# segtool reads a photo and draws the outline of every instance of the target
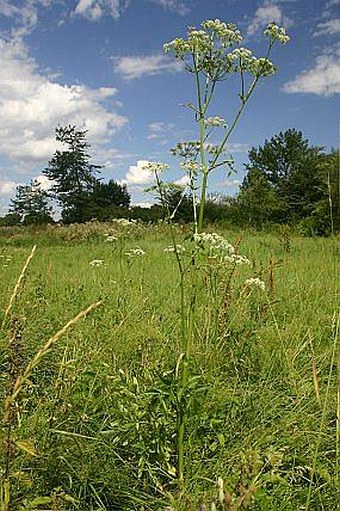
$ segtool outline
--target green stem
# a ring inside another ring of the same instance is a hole
[[[204,210],[205,206],[207,189],[208,185],[208,172],[204,172],[202,180],[202,184],[200,201],[199,208],[198,228],[198,232],[202,231],[204,214]]]
[[[200,150],[200,161],[203,175],[201,187],[200,202],[199,207],[198,226],[198,232],[202,231],[204,210],[208,183],[208,172],[206,164],[205,151],[204,147],[205,133],[205,120],[204,115],[206,111],[204,107],[204,111],[199,121],[199,128],[200,136],[199,140]]]
[[[189,367],[189,362],[191,354],[193,334],[194,314],[196,303],[197,285],[197,272],[195,266],[196,263],[195,258],[194,254],[192,258],[193,274],[193,279],[191,289],[191,295],[187,326],[185,333],[185,343],[181,367],[181,386],[183,403],[180,407],[178,437],[178,478],[179,486],[184,486],[185,480],[184,472],[185,450],[185,426],[187,413],[185,400],[186,398],[186,389],[188,381]],[[184,303],[181,312],[183,320],[185,317],[185,305]],[[184,280],[183,282],[183,295],[184,293]]]
[[[167,216],[170,226],[170,231],[179,271],[180,277],[180,304],[181,326],[181,345],[183,356],[181,369],[181,385],[182,389],[186,386],[187,378],[187,361],[189,354],[191,341],[188,337],[186,318],[185,284],[185,275],[186,271],[183,266],[180,254],[177,247],[172,219],[169,207],[162,187],[162,183],[157,172],[155,172],[156,183],[160,194],[161,201],[167,212]],[[178,409],[178,426],[177,439],[178,461],[178,482],[179,486],[184,486],[184,469],[185,447],[184,441],[185,429],[185,415]]]

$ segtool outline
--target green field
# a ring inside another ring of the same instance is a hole
[[[175,254],[163,250],[172,243],[168,226],[125,225],[117,223],[48,228],[37,232],[23,228],[3,230],[0,234],[1,314],[1,383],[3,426],[1,434],[2,500],[3,510],[163,510],[167,509],[186,510],[211,509],[294,510],[337,510],[340,497],[340,346],[339,342],[340,266],[340,239],[302,239],[284,231],[276,235],[218,231],[248,257],[250,264],[237,266],[199,258],[193,262],[189,227],[175,226],[176,241],[187,248],[181,256],[185,269],[186,331],[191,331],[191,346],[183,362],[179,274]],[[40,356],[15,395],[16,382],[41,347],[81,311],[100,299],[101,304],[69,328]],[[183,423],[184,480],[178,481],[179,425]],[[243,284],[253,276],[265,282],[265,291]],[[15,286],[34,244],[38,246],[16,290]],[[224,508],[219,504],[224,480]],[[144,250],[144,256],[129,252],[137,248]],[[186,379],[180,377],[185,364]],[[108,242],[106,235],[118,237]]]

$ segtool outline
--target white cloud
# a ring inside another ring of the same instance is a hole
[[[148,170],[144,168],[150,162],[147,160],[138,160],[136,165],[131,165],[128,170],[124,179],[123,182],[127,184],[138,185],[150,184],[154,181],[154,177],[153,173]]]
[[[143,76],[147,76],[159,74],[165,72],[178,72],[182,69],[182,65],[178,62],[171,62],[166,56],[160,55],[155,55],[151,56],[128,56],[117,58],[115,64],[115,72],[120,75],[123,79],[128,80],[139,78]]]
[[[292,22],[289,18],[283,15],[282,10],[279,6],[273,3],[266,3],[257,9],[254,17],[248,28],[247,33],[248,36],[251,36],[258,33],[258,32],[266,27],[269,23],[273,21],[280,25],[284,25],[286,27],[291,26]]]
[[[237,179],[233,179],[231,180],[229,179],[224,182],[224,184],[225,186],[230,187],[236,187],[241,185],[241,180]]]
[[[336,18],[338,19],[333,19],[326,22],[319,23],[316,28],[316,30],[313,34],[313,36],[328,35],[335,35],[340,33],[340,18]]]
[[[185,2],[177,0],[151,0],[151,2],[152,2],[159,5],[165,9],[169,10],[181,15],[184,15],[188,13],[190,9],[189,8],[185,3]]]
[[[106,88],[90,89],[82,85],[67,85],[53,82],[38,70],[35,61],[30,57],[23,43],[16,41],[8,42],[0,39],[0,51],[2,58],[0,69],[0,117],[6,121],[0,129],[0,153],[17,164],[30,165],[49,160],[56,147],[54,128],[58,125],[73,124],[89,130],[89,139],[92,143],[100,145],[108,141],[112,134],[123,127],[127,122],[127,118],[112,110],[105,107],[105,101],[116,94],[117,90],[113,88]]]
[[[326,2],[326,8],[332,7],[338,5],[340,5],[340,0],[328,0],[330,1]]]
[[[103,16],[111,16],[114,20],[118,20],[120,16],[130,4],[130,0],[78,0],[74,12],[76,14],[84,17],[91,21],[97,21]],[[184,1],[178,0],[148,0],[148,1],[158,5],[169,11],[175,12],[180,15],[184,15],[190,11]],[[134,0],[137,4],[141,0]]]
[[[15,192],[16,188],[20,183],[10,180],[0,180],[0,194],[3,195],[8,195],[10,196]]]
[[[149,124],[148,128],[148,132],[147,139],[150,140],[155,140],[158,144],[163,145],[168,144],[168,138],[166,137],[173,135],[175,128],[175,124],[171,123],[159,122],[154,122]]]
[[[340,46],[328,50],[316,58],[316,62],[314,67],[303,71],[293,80],[285,84],[283,88],[284,92],[291,93],[312,93],[318,95],[328,96],[336,93],[340,93]]]
[[[119,0],[79,0],[74,11],[74,13],[84,17],[92,21],[99,20],[103,15],[107,16],[111,16],[113,19],[118,20],[122,11],[124,10],[128,3],[129,2],[122,2]]]
[[[181,186],[185,186],[189,184],[189,177],[186,175],[183,176],[174,182],[174,184]]]
[[[10,18],[15,16],[20,13],[20,9],[12,4],[8,1],[6,0],[2,0],[1,4],[0,5],[0,15],[5,16],[3,17],[8,17]]]
[[[41,189],[46,191],[50,190],[54,183],[54,181],[49,179],[44,175],[39,175],[34,178],[39,184]]]
[[[13,5],[14,2],[7,0],[1,0],[0,7],[0,15],[5,17],[12,18],[15,24],[15,28],[12,28],[10,34],[12,38],[19,39],[31,33],[37,24],[39,10],[42,7],[46,8],[52,6],[53,3],[64,1],[62,0],[17,0],[16,5]]]
[[[236,153],[244,153],[248,151],[249,149],[249,145],[244,143],[230,143],[227,145],[227,149],[231,154]]]

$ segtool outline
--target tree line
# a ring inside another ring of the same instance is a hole
[[[263,145],[250,150],[248,154],[247,173],[236,196],[216,195],[208,197],[205,209],[205,222],[221,222],[226,225],[259,229],[272,225],[285,224],[299,227],[305,234],[326,235],[340,232],[340,188],[339,151],[324,152],[323,148],[311,145],[299,130],[289,129],[265,141]],[[89,152],[90,145],[86,139],[86,131],[70,125],[56,128],[56,140],[65,146],[65,150],[57,150],[42,173],[51,183],[49,190],[44,190],[35,179],[28,185],[19,185],[11,201],[8,214],[0,220],[0,225],[18,225],[41,224],[53,222],[52,199],[58,206],[63,224],[80,223],[91,220],[108,221],[113,218],[122,217],[151,222],[165,219],[167,208],[175,212],[174,221],[189,223],[192,219],[192,204],[190,193],[175,185],[169,187],[165,196],[167,204],[157,202],[149,208],[131,206],[131,197],[125,184],[120,184],[113,180],[103,183],[98,176],[102,166],[92,164]]]

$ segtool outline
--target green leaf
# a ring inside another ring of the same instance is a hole
[[[29,440],[17,440],[16,442],[15,440],[15,445],[21,450],[34,457],[38,457],[38,454],[34,447],[32,442]]]

